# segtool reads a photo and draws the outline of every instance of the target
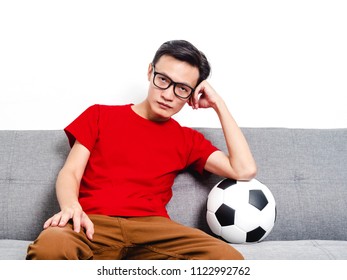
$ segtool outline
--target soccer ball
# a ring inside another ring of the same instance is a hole
[[[224,179],[215,185],[209,193],[207,203],[207,222],[212,232],[226,241],[232,243],[246,243],[259,242],[265,238],[271,231],[274,225],[276,217],[276,205],[275,200],[271,192],[266,186],[255,179],[248,181],[239,181],[228,179]]]

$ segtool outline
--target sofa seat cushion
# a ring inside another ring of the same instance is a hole
[[[1,240],[0,241],[0,259],[3,260],[24,260],[26,256],[27,248],[32,241],[15,240],[3,239]]]
[[[347,260],[347,241],[315,240],[301,240],[297,241],[263,241],[259,243],[251,244],[231,244],[243,254],[246,260],[325,260],[338,259],[343,260]],[[24,260],[26,255],[27,248],[32,241],[12,240],[0,240],[0,259],[5,260]]]
[[[337,259],[342,260],[347,260],[347,241],[325,240],[298,240],[296,241],[263,241],[259,243],[251,244],[232,244],[232,246],[241,252],[246,259],[251,260],[327,260]]]

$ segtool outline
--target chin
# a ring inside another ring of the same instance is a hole
[[[160,121],[165,121],[169,119],[176,113],[173,108],[164,108],[166,109],[161,108],[156,104],[153,105],[155,106],[151,106],[153,116],[155,120]]]
[[[156,112],[155,115],[155,119],[158,121],[165,121],[169,120],[172,116],[174,114],[171,114],[167,112]]]

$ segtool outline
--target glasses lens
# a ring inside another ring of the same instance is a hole
[[[185,98],[189,97],[192,92],[192,89],[188,86],[187,85],[178,83],[177,85],[176,83],[175,89],[175,93],[179,96]]]
[[[167,77],[164,75],[157,73],[156,74],[154,77],[154,81],[153,81],[156,86],[162,89],[166,89],[170,86],[172,81]]]

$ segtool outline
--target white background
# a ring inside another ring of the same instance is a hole
[[[155,52],[163,42],[173,39],[186,39],[194,44],[206,54],[212,66],[211,84],[225,100],[240,126],[261,127],[335,128],[347,126],[347,41],[347,1],[325,0],[255,1],[205,0],[182,0],[168,1],[158,0],[96,1],[15,1],[0,1],[0,129],[62,129],[91,104],[119,104],[140,102],[146,97],[148,84],[146,72]],[[175,117],[181,124],[190,126],[219,127],[219,122],[212,109],[193,111],[188,106]]]
[[[13,277],[14,280],[20,277],[24,279],[31,276],[38,280],[45,280],[49,277],[50,280],[73,279],[96,280],[123,279],[165,280],[208,279],[212,280],[216,279],[255,280],[268,280],[317,279],[324,279],[345,280],[346,276],[345,270],[346,264],[346,260],[321,260],[317,261],[309,260],[245,260],[241,261],[235,260],[231,261],[215,260],[198,260],[192,261],[186,260],[182,260],[178,262],[173,260],[159,261],[140,260],[132,261],[127,260],[85,261],[54,261],[50,260],[29,262],[27,261],[9,261],[5,260],[0,262],[1,267],[0,274],[4,279]],[[226,271],[230,272],[229,267],[232,267],[232,274],[236,269],[241,272],[234,275],[215,275],[192,275],[192,271],[200,271],[210,273],[212,268],[220,268],[222,267],[227,268]],[[131,273],[135,268],[136,272],[138,267],[142,271],[148,268],[149,272],[156,270],[159,275],[135,275]],[[98,271],[103,271],[104,268],[117,271],[119,272],[112,275],[98,275]],[[179,270],[181,274],[164,275],[162,269],[166,270],[166,274],[174,270]],[[249,275],[242,274],[242,272],[249,271]],[[128,275],[124,275],[127,270],[131,270]],[[121,273],[118,271],[126,271]]]

